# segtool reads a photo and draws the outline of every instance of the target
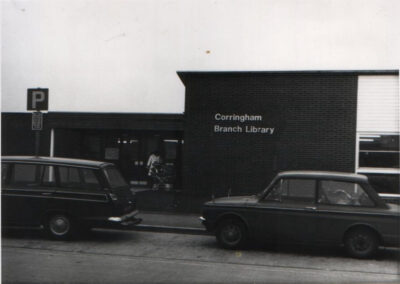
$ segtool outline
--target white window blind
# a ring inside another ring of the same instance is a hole
[[[393,75],[382,75],[378,76],[358,76],[358,101],[357,124],[357,132],[373,132],[377,133],[390,132],[399,132],[399,114],[400,110],[399,101],[399,76]]]

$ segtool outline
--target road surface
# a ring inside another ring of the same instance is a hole
[[[74,241],[52,241],[35,232],[13,231],[2,236],[2,283],[154,283],[322,283],[377,283],[386,282],[399,283],[398,249],[386,249],[381,251],[376,259],[364,260],[353,259],[346,256],[343,250],[335,248],[321,248],[290,246],[279,247],[252,245],[242,250],[225,250],[218,247],[213,236],[149,232],[107,230],[95,230],[89,235]]]

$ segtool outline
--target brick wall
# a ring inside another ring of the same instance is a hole
[[[224,195],[231,189],[232,194],[243,194],[259,192],[272,179],[277,172],[285,170],[326,170],[354,172],[355,150],[357,95],[357,76],[350,74],[316,74],[242,73],[185,73],[180,75],[186,86],[185,117],[184,172],[184,189],[197,193]],[[274,128],[274,135],[247,133],[215,133],[214,128],[216,124],[224,126],[240,126],[251,125]],[[262,115],[263,122],[225,122],[215,120],[215,113],[226,114]]]

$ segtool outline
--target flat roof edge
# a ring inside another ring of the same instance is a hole
[[[248,70],[240,71],[207,71],[185,70],[178,70],[177,74],[183,83],[185,83],[185,81],[188,76],[207,75],[399,75],[399,69],[394,69],[376,70],[370,69],[372,70],[290,70],[252,71]]]

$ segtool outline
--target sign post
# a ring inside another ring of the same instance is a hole
[[[40,142],[40,132],[43,128],[43,114],[40,110],[48,110],[48,99],[49,89],[36,88],[38,89],[28,89],[27,96],[27,111],[34,111],[32,114],[32,130],[35,131],[35,156],[39,156]]]

